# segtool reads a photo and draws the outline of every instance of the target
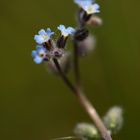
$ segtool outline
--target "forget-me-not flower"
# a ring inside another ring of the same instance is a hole
[[[98,13],[100,12],[99,8],[101,7],[97,4],[93,2],[95,1],[91,0],[74,0],[75,3],[79,5],[82,9],[86,11],[87,14],[91,14]]]
[[[32,56],[34,60],[34,61],[36,64],[40,64],[46,57],[46,53],[47,55],[46,50],[43,46],[38,46],[40,45],[36,46],[36,50],[33,50],[32,52]]]
[[[80,7],[85,4],[85,5],[89,4],[93,4],[94,1],[92,0],[74,0],[74,2],[80,6]]]
[[[44,43],[50,40],[51,36],[55,33],[54,32],[53,33],[49,27],[47,30],[41,29],[38,33],[38,35],[35,35],[34,38],[37,43],[40,44]]]
[[[66,37],[73,34],[74,32],[75,34],[75,29],[71,27],[66,28],[64,25],[60,25],[56,28],[58,28],[59,31],[60,29],[62,36]]]

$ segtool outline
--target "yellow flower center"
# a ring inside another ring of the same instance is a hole
[[[68,33],[66,32],[62,32],[62,35],[65,37],[69,36],[68,35]]]
[[[93,6],[91,5],[90,4],[87,8],[87,13],[90,14],[94,12]]]
[[[39,51],[39,56],[42,57],[44,57],[44,52],[42,50],[40,53]]]
[[[43,35],[43,37],[42,35],[43,39],[47,39],[48,37],[48,35]]]

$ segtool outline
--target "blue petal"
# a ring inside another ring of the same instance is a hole
[[[96,0],[74,0],[74,2],[80,6],[83,6],[91,4]]]
[[[99,11],[100,6],[97,4],[95,4],[93,5],[96,10],[96,11],[100,12]]]
[[[47,28],[46,33],[51,33],[52,32],[50,28]]]
[[[44,43],[44,40],[43,40],[41,35],[36,35],[35,34],[34,39],[38,44],[40,44]]]
[[[34,59],[34,61],[36,64],[40,64],[43,60],[43,58],[38,56],[37,55]]]
[[[38,32],[39,35],[43,35],[47,33],[44,31],[46,30],[42,29]]]
[[[37,45],[36,47],[37,52],[38,51],[39,51],[44,47]]]
[[[81,2],[81,0],[75,0],[73,1],[77,4],[80,4]]]
[[[64,30],[66,29],[64,25],[60,25],[56,28],[58,28],[58,30],[62,31],[66,31]]]
[[[87,1],[84,0],[85,3],[92,4],[96,1],[94,0],[85,0]]]
[[[52,34],[53,36],[54,32],[52,32],[50,28],[47,28],[46,33],[50,38]],[[49,37],[48,41],[50,39]]]
[[[55,32],[51,32],[51,35],[55,34],[53,33]]]
[[[37,55],[37,51],[33,50],[31,54],[34,59]]]
[[[69,34],[73,34],[76,30],[74,28],[70,27],[69,28],[68,26],[67,31]]]

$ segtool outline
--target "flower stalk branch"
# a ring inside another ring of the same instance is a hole
[[[53,59],[55,65],[60,75],[60,76],[64,82],[76,96],[79,102],[90,117],[95,123],[97,128],[98,128],[102,136],[105,140],[112,140],[112,139],[106,128],[103,123],[98,114],[96,111],[96,110],[86,97],[81,89],[82,88],[78,86],[80,85],[76,85],[76,86],[71,83],[67,77],[63,72],[61,69],[61,68],[57,59]],[[79,75],[79,72],[78,73]]]

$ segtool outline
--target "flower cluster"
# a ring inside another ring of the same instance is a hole
[[[60,31],[61,34],[54,40],[52,38],[55,33],[49,28],[45,29],[41,29],[38,33],[38,34],[34,36],[34,40],[35,40],[37,44],[36,48],[37,49],[32,51],[32,56],[36,64],[39,64],[44,61],[47,61],[54,58],[58,58],[62,57],[64,53],[64,49],[66,45],[67,40],[69,35],[73,35],[74,40],[81,41],[85,40],[88,36],[89,35],[89,31],[84,27],[85,23],[90,24],[91,21],[89,20],[94,13],[96,13],[100,12],[99,9],[99,5],[97,4],[92,0],[74,0],[75,3],[79,5],[80,9],[80,11],[77,17],[79,20],[79,22],[80,28],[77,28],[77,30],[71,27],[67,27],[67,29],[64,25],[60,25],[56,28]],[[97,20],[95,22],[95,16],[93,21],[92,19],[92,25],[93,23],[95,24]]]
[[[60,32],[61,32],[60,37],[59,35],[57,41],[55,41],[52,39],[52,35],[56,34],[50,30],[52,29],[48,28],[47,30],[41,29],[38,33],[38,35],[36,35],[35,34],[34,39],[38,45],[36,46],[36,50],[33,50],[32,52],[32,56],[34,60],[34,61],[36,64],[40,64],[41,62],[50,60],[52,58],[60,58],[64,53],[64,49],[66,41],[69,35],[73,35],[75,33],[75,29],[71,27],[66,28],[64,25],[60,25],[57,27]]]

